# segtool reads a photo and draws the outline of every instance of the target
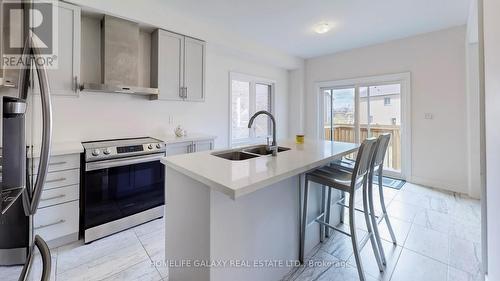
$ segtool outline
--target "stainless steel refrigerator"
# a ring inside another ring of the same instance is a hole
[[[49,280],[51,265],[50,251],[44,240],[33,233],[33,217],[37,211],[41,194],[46,177],[51,146],[51,140],[52,126],[50,94],[46,71],[43,65],[32,63],[30,67],[25,67],[18,70],[18,82],[10,85],[16,89],[17,96],[1,95],[2,111],[1,134],[2,145],[1,154],[0,209],[0,265],[24,265],[19,280],[26,280],[33,262],[33,255],[38,247],[41,256],[43,265],[42,280]],[[26,136],[27,127],[35,125],[31,122],[27,122],[26,113],[30,100],[41,98],[42,139],[35,142],[41,144],[41,150],[36,180],[34,183],[29,180],[27,164],[29,146],[33,144],[33,140],[27,141]],[[32,37],[28,34],[24,39],[24,46],[20,55],[22,59],[27,59],[32,62],[41,54]],[[30,18],[30,2],[23,4],[25,16],[22,23],[27,25]],[[32,81],[38,81],[40,95],[32,95]],[[3,25],[8,24],[2,21]],[[35,74],[38,79],[34,79]]]

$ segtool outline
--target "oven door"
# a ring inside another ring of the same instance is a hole
[[[164,168],[160,161],[164,154],[155,154],[111,160],[92,162],[86,163],[84,176],[83,195],[84,209],[83,213],[84,223],[84,228],[87,229],[132,215],[163,205],[164,205]]]

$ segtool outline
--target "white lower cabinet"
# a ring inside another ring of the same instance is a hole
[[[196,152],[212,150],[214,145],[214,140],[204,140],[202,141],[198,141],[193,143],[194,147],[194,152]]]
[[[178,142],[169,144],[168,141],[166,146],[167,152],[167,156],[171,156],[176,155],[197,152],[211,150],[214,148],[214,139],[205,139],[201,140],[193,141]]]
[[[39,208],[34,217],[34,229],[35,233],[41,236],[44,240],[49,242],[63,238],[73,235],[78,239],[79,219],[79,201],[78,200],[43,208]]]
[[[188,142],[184,142],[169,144],[167,142],[166,149],[166,155],[169,156],[183,154],[190,153],[192,148],[192,142],[190,141]]]
[[[51,156],[49,162],[49,167],[37,212],[34,217],[34,232],[42,237],[52,248],[78,240],[79,226],[79,215],[80,165],[80,154],[69,154],[65,155]],[[39,159],[34,158],[33,161],[34,168],[30,176],[32,183],[37,179],[37,168]]]

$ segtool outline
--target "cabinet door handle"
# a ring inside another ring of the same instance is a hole
[[[41,198],[40,201],[48,201],[62,198],[66,197],[66,194],[62,194],[58,195],[50,197],[45,198]]]
[[[187,98],[188,96],[188,88],[186,87],[184,87],[185,91],[184,94],[184,98]]]
[[[183,96],[184,94],[184,87],[180,87],[179,90],[179,97],[181,98],[185,97]]]
[[[78,93],[78,92],[80,88],[78,81],[78,77],[76,75],[74,78],[74,92],[77,93]]]
[[[45,183],[49,183],[60,182],[65,180],[67,179],[63,177],[61,178],[49,180],[46,180]]]
[[[35,227],[35,231],[36,230],[52,226],[66,222],[66,220],[62,219],[56,222],[51,223],[43,225],[42,225]]]

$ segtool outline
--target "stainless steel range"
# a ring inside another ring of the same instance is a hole
[[[86,243],[163,216],[164,212],[164,169],[159,160],[165,156],[166,146],[164,142],[150,137],[83,142],[84,151],[82,159],[81,209],[81,224],[80,229]]]

